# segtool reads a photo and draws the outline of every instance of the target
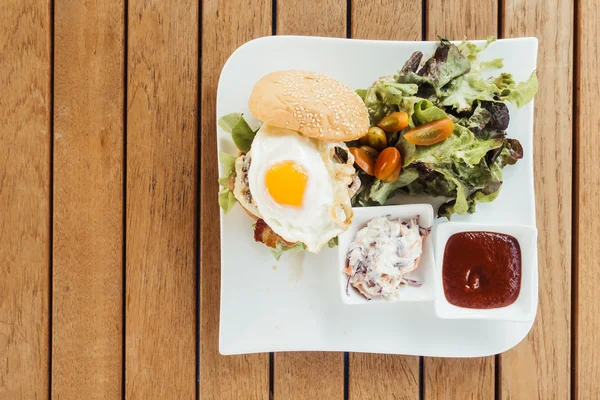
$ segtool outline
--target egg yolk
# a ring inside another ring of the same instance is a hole
[[[281,205],[298,206],[302,205],[304,193],[308,179],[308,176],[303,168],[299,165],[292,161],[285,161],[272,165],[266,173],[265,182],[266,187],[270,195],[274,201]]]

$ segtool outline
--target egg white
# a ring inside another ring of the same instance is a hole
[[[331,165],[335,145],[345,148],[343,143],[333,144],[306,137],[294,131],[264,124],[254,138],[249,155],[252,159],[248,172],[249,188],[258,210],[263,219],[273,231],[287,241],[305,243],[308,251],[317,252],[330,240],[346,230],[352,215],[348,186],[352,179],[347,176],[355,172],[351,164]],[[274,201],[265,185],[265,175],[272,166],[283,161],[291,161],[302,167],[308,176],[302,204],[298,207],[281,205]]]

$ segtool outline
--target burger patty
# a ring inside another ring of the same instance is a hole
[[[241,155],[236,159],[235,166],[235,177],[233,181],[233,190],[234,195],[238,201],[246,211],[253,215],[253,218],[256,219],[261,217],[255,202],[250,192],[248,174],[250,163],[250,157],[247,155]]]

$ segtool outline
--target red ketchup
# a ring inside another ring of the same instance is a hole
[[[442,270],[443,287],[445,296],[449,303],[459,307],[477,309],[487,309],[505,307],[515,302],[519,295],[521,284],[521,251],[518,241],[512,236],[499,233],[481,232],[464,232],[455,234],[450,237],[445,248]]]

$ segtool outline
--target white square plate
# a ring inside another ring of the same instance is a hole
[[[402,286],[397,297],[393,300],[382,298],[374,298],[370,300],[365,297],[350,285],[348,287],[348,276],[341,271],[346,266],[348,249],[355,238],[358,231],[366,227],[368,222],[375,218],[389,215],[391,218],[407,220],[419,215],[418,223],[421,228],[433,228],[434,214],[431,204],[411,204],[409,205],[397,205],[377,207],[353,207],[354,214],[352,223],[348,230],[339,236],[338,256],[337,263],[339,272],[339,283],[342,302],[349,305],[360,304],[368,304],[372,305],[378,303],[391,304],[391,302],[412,301],[428,301],[433,300],[435,287],[435,263],[434,259],[432,235],[427,236],[423,242],[423,249],[417,269],[407,274],[406,278],[416,280],[423,283],[420,287],[408,286]]]
[[[287,254],[277,263],[266,248],[253,240],[252,220],[237,206],[227,215],[221,214],[221,286],[220,353],[232,354],[277,351],[347,351],[448,357],[468,357],[485,356],[506,351],[524,339],[534,321],[521,322],[439,319],[435,313],[433,301],[347,306],[340,300],[337,249],[325,249],[319,254]],[[366,88],[378,77],[396,72],[414,51],[421,50],[427,57],[436,49],[437,42],[368,41],[326,38],[273,36],[250,41],[236,50],[222,70],[217,93],[217,117],[233,112],[249,113],[247,103],[254,83],[267,73],[287,69],[306,69],[332,76],[352,88]],[[535,226],[535,209],[533,175],[533,102],[518,110],[509,105],[511,119],[507,136],[520,140],[525,151],[524,158],[515,165],[504,168],[504,185],[495,202],[478,205],[476,214],[454,217],[455,221],[490,223],[510,223]],[[482,53],[482,59],[504,58],[504,71],[512,73],[517,81],[525,80],[536,67],[537,38],[498,40]],[[232,153],[237,152],[229,134],[218,130],[218,149]],[[433,199],[409,197],[397,199],[401,203],[423,203],[440,204]],[[533,264],[537,283],[537,249]],[[214,196],[219,191],[215,179]]]
[[[454,319],[491,319],[513,321],[529,321],[534,319],[536,311],[536,294],[538,290],[538,283],[534,276],[534,268],[533,264],[537,235],[536,227],[522,225],[490,224],[451,222],[438,224],[434,232],[436,250],[435,259],[435,308],[436,314],[439,318]],[[447,300],[444,292],[442,274],[443,262],[446,244],[451,236],[460,232],[472,232],[474,231],[482,231],[502,233],[514,237],[519,244],[521,255],[521,283],[519,295],[514,303],[505,307],[489,309],[476,309],[459,307],[452,304]]]

